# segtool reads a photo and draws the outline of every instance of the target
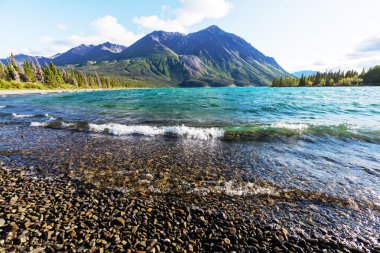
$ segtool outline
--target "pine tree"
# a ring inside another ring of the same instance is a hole
[[[45,82],[44,77],[44,73],[38,60],[34,56],[35,66],[33,63],[34,68],[34,72],[35,78],[37,82],[43,83]]]
[[[88,81],[87,76],[82,72],[80,72],[75,75],[76,77],[76,79],[78,83],[78,87],[88,87]]]
[[[95,73],[97,85],[99,88],[102,88],[102,83],[100,78],[97,72]]]
[[[364,68],[363,69],[359,77],[363,79],[364,79],[365,75],[366,77],[366,72]]]
[[[67,82],[68,83],[74,86],[78,87],[78,83],[77,79],[73,76],[69,78]]]
[[[55,79],[55,75],[54,73],[48,64],[43,68],[44,78],[44,82],[49,85],[49,86],[53,88],[57,87],[57,80]]]
[[[67,78],[68,80],[67,73],[65,70],[66,69],[63,69],[59,72],[61,72],[63,79],[64,83],[66,83]]]
[[[306,82],[304,75],[302,74],[300,79],[299,82],[298,86],[305,86]]]
[[[0,78],[5,80],[6,78],[6,68],[2,62],[0,62]]]
[[[84,81],[84,87],[88,87],[89,86],[89,82],[87,77],[85,73],[83,72],[81,72],[82,77]]]
[[[25,60],[23,64],[24,74],[26,83],[27,82],[35,82],[36,80],[33,68],[30,62]]]
[[[17,61],[14,56],[12,52],[10,58],[11,64],[15,70],[19,73],[22,73],[22,69],[21,68],[17,62]]]
[[[9,81],[13,80],[19,82],[20,82],[20,77],[18,73],[15,69],[13,65],[12,64],[8,62],[7,65],[6,69],[7,75],[6,79]]]
[[[55,65],[51,62],[50,61],[49,67],[52,72],[54,76],[54,78],[57,84],[63,84],[64,82],[64,81],[63,77],[61,73]]]

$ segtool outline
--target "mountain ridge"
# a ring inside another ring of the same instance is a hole
[[[107,42],[99,45],[80,45],[54,57],[47,58],[57,65],[66,68],[70,67],[82,71],[104,73],[117,76],[165,83],[171,86],[183,86],[187,87],[200,86],[227,86],[231,85],[244,86],[265,86],[270,85],[272,79],[278,76],[289,75],[273,58],[265,55],[243,39],[235,34],[226,32],[217,26],[211,26],[197,32],[186,34],[176,32],[154,31],[143,37],[128,47]]]

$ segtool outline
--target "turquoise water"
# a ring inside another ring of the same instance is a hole
[[[163,150],[176,143],[185,143],[182,148],[196,142],[197,150],[185,149],[186,158],[182,163],[192,168],[195,158],[190,154],[202,151],[202,165],[237,168],[251,171],[255,176],[269,181],[283,188],[296,188],[309,191],[321,191],[334,196],[368,201],[380,207],[380,87],[355,87],[353,88],[211,88],[189,89],[155,89],[100,91],[0,97],[0,118],[3,134],[0,144],[6,149],[25,148],[33,148],[36,138],[45,135],[48,128],[59,136],[61,132],[88,134],[96,134],[113,137],[112,141],[125,141],[124,137],[133,138],[131,148],[161,143]],[[18,140],[10,131],[14,126],[30,131],[32,137]],[[120,150],[121,157],[128,151]],[[152,152],[144,155],[154,158]],[[144,153],[144,146],[138,151]],[[66,142],[63,137],[59,142]]]
[[[226,88],[125,90],[6,96],[0,97],[0,162],[10,167],[22,167],[29,171],[37,171],[41,173],[66,173],[77,178],[95,175],[105,186],[127,191],[142,184],[149,193],[156,194],[161,192],[155,186],[163,178],[169,178],[171,182],[168,189],[170,193],[208,194],[213,192],[234,195],[246,194],[248,198],[260,197],[264,199],[269,195],[280,204],[281,208],[268,202],[268,208],[278,215],[278,220],[286,226],[311,232],[311,237],[321,228],[329,228],[335,236],[348,243],[359,236],[378,245],[380,225],[380,87],[363,87],[341,88]]]
[[[354,138],[364,138],[368,140],[379,140],[380,132],[380,88],[367,87],[362,88],[225,88],[193,89],[158,89],[103,91],[53,94],[39,96],[33,95],[18,96],[0,99],[0,110],[4,113],[14,113],[16,117],[30,116],[21,119],[28,121],[54,123],[54,127],[59,127],[56,122],[63,122],[62,127],[69,127],[74,128],[78,122],[93,124],[89,129],[95,131],[108,131],[116,135],[131,134],[142,134],[146,135],[169,134],[211,139],[216,138],[245,139],[270,136],[290,136],[302,133],[308,133],[317,135],[350,136]],[[59,120],[49,120],[39,117],[47,114]],[[193,127],[190,129],[182,129],[185,127]],[[79,128],[85,127],[82,123]]]

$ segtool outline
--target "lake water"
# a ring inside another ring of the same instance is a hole
[[[151,173],[150,168],[157,170],[169,169],[178,175],[185,174],[181,179],[181,188],[201,192],[223,190],[230,194],[278,194],[282,192],[297,191],[313,195],[322,194],[327,197],[348,202],[354,205],[379,211],[380,200],[380,87],[354,87],[350,88],[219,88],[118,90],[0,97],[0,144],[4,153],[3,159],[8,159],[12,151],[28,151],[14,157],[23,158],[34,164],[67,168],[86,166],[90,168],[109,166],[118,171],[143,171],[147,174]],[[199,173],[205,169],[215,173],[209,181],[195,185],[186,178]],[[374,217],[375,230],[379,228],[378,216]],[[110,151],[114,156],[108,159]],[[370,227],[366,221],[364,227]]]

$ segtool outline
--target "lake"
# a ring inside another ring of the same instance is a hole
[[[365,233],[372,237],[379,231],[380,177],[380,87],[352,87],[348,88],[221,88],[117,90],[34,95],[19,95],[0,97],[0,157],[11,166],[27,165],[41,168],[51,174],[59,170],[71,170],[79,177],[89,177],[91,170],[102,184],[112,185],[117,189],[128,191],[146,183],[146,190],[153,192],[175,191],[196,194],[220,193],[236,196],[265,194],[277,196],[291,195],[303,200],[319,201],[344,207],[349,215],[339,221],[346,228],[355,228],[358,234]],[[176,177],[171,186],[162,188],[151,178],[163,170]],[[334,220],[338,219],[338,215],[329,209],[327,216]],[[106,167],[110,172],[101,177],[102,172]],[[332,228],[339,230],[343,229],[336,224]],[[356,217],[350,212],[359,212]],[[130,179],[123,182],[123,176]],[[318,213],[325,207],[319,207]]]

